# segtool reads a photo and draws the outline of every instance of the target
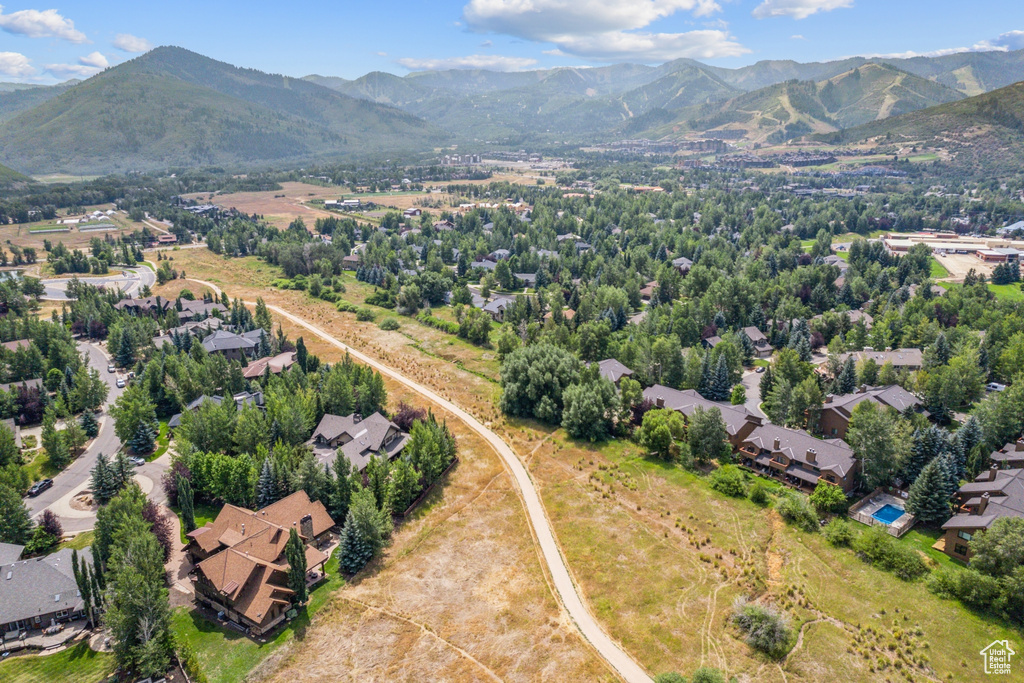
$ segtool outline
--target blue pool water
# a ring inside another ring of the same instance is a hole
[[[872,517],[888,525],[890,525],[904,514],[904,510],[891,504],[887,504],[872,514]]]

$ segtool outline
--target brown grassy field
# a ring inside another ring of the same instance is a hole
[[[103,220],[114,224],[120,229],[107,232],[95,231],[81,232],[77,226],[65,226],[71,229],[67,232],[43,233],[34,233],[30,231],[46,226],[54,225],[56,221],[67,217],[62,214],[56,219],[19,224],[0,225],[0,243],[5,245],[9,243],[21,247],[37,248],[39,259],[45,260],[43,249],[44,240],[49,239],[54,245],[62,241],[68,248],[86,249],[94,237],[104,238],[105,234],[116,238],[123,234],[142,229],[144,225],[130,220],[126,214],[119,212]],[[115,208],[111,203],[87,207],[84,212],[89,213],[96,210],[104,211]]]
[[[784,525],[774,512],[715,494],[698,475],[644,459],[630,442],[614,440],[598,446],[570,441],[562,431],[530,423],[508,422],[497,412],[497,364],[490,351],[473,347],[403,317],[400,331],[385,333],[301,292],[267,290],[267,266],[248,260],[225,261],[200,249],[178,257],[193,276],[213,281],[248,299],[259,295],[315,323],[343,341],[375,357],[460,404],[496,429],[524,460],[540,490],[570,568],[599,620],[652,674],[674,669],[687,673],[702,664],[720,667],[741,681],[782,681],[979,680],[979,650],[998,637],[1019,641],[1018,634],[931,594],[922,582],[905,583],[860,561],[850,550],[830,548],[818,534],[806,534]],[[781,662],[770,661],[750,650],[727,620],[733,600],[741,594],[775,603],[790,615],[799,635],[792,652]],[[409,547],[409,564],[388,558],[384,573],[341,594],[387,596],[385,584],[417,587],[402,599],[423,603],[421,552],[440,552],[450,543],[471,541],[468,528],[466,537],[434,535],[437,546]],[[390,645],[413,636],[409,622],[402,626],[353,602],[337,612],[339,620],[357,615],[369,633],[382,633]],[[293,674],[310,666],[305,647],[320,642],[318,653],[339,650],[350,668],[376,666],[345,637],[342,641],[308,641],[285,671]],[[388,654],[392,674],[406,680],[404,669]],[[356,300],[366,293],[353,286],[347,295]],[[510,527],[508,542],[516,530],[528,535],[526,526]],[[477,646],[487,651],[485,629]]]

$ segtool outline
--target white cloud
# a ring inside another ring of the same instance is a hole
[[[388,55],[388,53],[383,51],[379,51],[375,53],[378,56],[383,57],[387,57]]]
[[[56,9],[41,10],[23,10],[14,12],[10,14],[2,14],[4,6],[0,5],[0,28],[9,33],[23,35],[34,38],[43,37],[54,37],[78,44],[89,42],[85,34],[75,29],[74,22],[60,15]]]
[[[800,40],[802,41],[807,39],[803,36],[804,35],[799,34],[795,34],[790,37],[791,40]]]
[[[93,76],[111,65],[108,60],[104,55],[97,51],[79,58],[77,64],[47,64],[44,69],[55,76],[67,78],[68,77],[87,78]]]
[[[775,17],[790,17],[797,20],[804,19],[819,12],[826,12],[841,8],[850,8],[853,4],[853,0],[766,0],[754,9],[753,16],[759,19]]]
[[[30,59],[24,55],[14,52],[0,52],[0,75],[17,78],[21,78],[34,75],[37,71],[31,65]]]
[[[82,65],[101,69],[106,68],[110,65],[108,60],[104,55],[97,51],[79,58],[79,64]]]
[[[396,60],[398,64],[411,70],[483,69],[498,71],[515,71],[524,69],[536,64],[537,60],[531,58],[494,55],[469,55],[471,56],[430,59],[404,58]]]
[[[899,53],[880,53],[857,55],[867,58],[882,58],[893,59],[923,57],[937,57],[967,52],[986,52],[990,51],[1001,52],[1024,49],[1024,31],[1014,30],[1002,34],[996,38],[982,40],[970,46],[938,49],[929,51],[907,51]]]
[[[153,46],[151,42],[146,39],[129,34],[122,33],[115,36],[112,45],[116,48],[125,52],[134,53],[141,53],[151,50]]]
[[[1006,50],[1011,51],[1024,49],[1024,31],[1020,30],[1014,30],[1002,34],[992,41],[983,41],[979,44],[988,44],[992,46],[992,49],[999,50]]]
[[[663,61],[681,57],[714,58],[742,54],[749,51],[734,40],[722,26],[717,30],[698,30],[681,33],[664,33],[642,32],[638,30],[681,11],[689,12],[698,17],[705,17],[722,10],[717,0],[470,0],[463,10],[465,20],[473,31],[499,33],[537,42],[553,43],[561,54],[608,61],[626,59],[649,61]]]

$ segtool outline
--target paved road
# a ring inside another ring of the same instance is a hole
[[[583,636],[597,651],[600,656],[628,683],[652,683],[650,676],[603,630],[585,604],[563,558],[537,489],[528,472],[516,454],[500,437],[458,406],[378,361],[346,345],[321,329],[277,306],[268,305],[269,309],[309,331],[338,348],[349,353],[352,357],[399,382],[452,413],[485,439],[498,454],[511,474],[521,498],[560,600]],[[220,295],[220,288],[209,282],[191,279]]]
[[[136,296],[146,284],[151,287],[156,283],[155,273],[147,267],[139,267],[137,268],[125,268],[112,275],[92,277],[80,276],[78,280],[96,286],[103,286],[109,289],[120,289],[130,296]],[[45,291],[44,300],[67,301],[71,298],[67,295],[66,288],[72,277],[64,277],[60,278],[48,279],[42,281]]]
[[[744,407],[749,411],[756,416],[767,419],[765,414],[761,410],[759,406],[761,402],[760,393],[760,380],[762,375],[753,370],[744,373],[741,381],[745,388],[746,394],[746,400]]]
[[[79,349],[87,355],[90,366],[96,368],[110,389],[103,415],[99,418],[100,430],[85,452],[54,478],[54,485],[37,497],[25,499],[32,516],[38,517],[47,507],[57,514],[66,533],[77,533],[94,529],[95,512],[74,510],[70,505],[71,500],[90,485],[91,473],[100,452],[112,457],[122,446],[114,431],[113,419],[107,413],[107,408],[125,391],[116,387],[116,374],[107,372],[108,356],[99,346],[84,342],[78,342]],[[144,492],[148,493],[158,504],[162,504],[166,498],[160,485],[162,475],[168,465],[169,456],[165,455],[160,459],[136,469],[137,478]]]

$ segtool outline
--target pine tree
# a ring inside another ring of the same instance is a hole
[[[339,450],[333,465],[332,490],[330,501],[330,511],[332,518],[337,522],[342,523],[347,517],[351,495],[351,467],[347,458]]]
[[[700,381],[698,387],[698,392],[705,397],[709,397],[712,391],[713,377],[710,366],[710,354],[704,354],[702,360]]]
[[[910,488],[905,510],[927,525],[940,525],[950,518],[950,507],[946,477],[939,459],[934,459],[925,466]]]
[[[178,503],[186,533],[193,531],[196,527],[194,512],[194,495],[190,482],[180,472],[176,474],[176,483]]]
[[[127,368],[133,365],[135,352],[134,343],[129,330],[127,327],[123,328],[119,346],[117,351],[116,358],[117,364],[123,368]]]
[[[952,355],[948,342],[944,333],[940,332],[932,348],[934,360],[936,365],[947,365]]]
[[[151,453],[154,450],[157,433],[152,424],[147,421],[141,421],[138,426],[134,435],[129,444],[134,453],[141,454]]]
[[[837,379],[837,394],[849,394],[854,392],[856,388],[856,370],[855,363],[852,356],[848,356]]]
[[[294,527],[290,529],[288,541],[285,546],[285,556],[289,566],[287,579],[289,588],[293,591],[291,599],[293,605],[300,605],[306,602],[308,595],[306,580],[307,564],[305,550],[305,546]]]
[[[983,438],[983,435],[980,423],[975,415],[971,415],[963,424],[957,432],[958,437],[961,445],[966,454],[970,454],[976,446],[980,444]]]
[[[5,543],[21,545],[27,545],[32,535],[33,523],[28,509],[23,502],[19,492],[7,485],[0,483],[0,543]]]
[[[762,376],[759,382],[759,395],[762,401],[766,400],[774,387],[774,375],[771,367],[769,366],[762,375]]]
[[[713,400],[720,401],[728,400],[731,390],[731,384],[728,364],[724,354],[719,357],[713,378],[711,391]]]
[[[373,557],[373,548],[371,544],[361,533],[355,520],[351,509],[347,514],[345,524],[342,531],[338,551],[340,568],[349,575],[353,575],[359,572]]]
[[[100,453],[94,466],[91,472],[91,485],[93,497],[101,504],[105,504],[116,494],[120,487],[116,483],[112,469],[109,460],[105,454]]]
[[[111,464],[110,468],[114,484],[116,488],[115,494],[129,484],[133,479],[134,473],[132,464],[129,460],[126,452],[122,449],[116,455]]]
[[[99,424],[92,410],[88,409],[82,413],[80,420],[80,425],[83,431],[88,438],[92,438],[96,437],[99,431]]]
[[[932,425],[926,428],[914,430],[910,455],[906,463],[903,475],[906,482],[914,482],[925,466],[939,454],[942,447],[943,440],[940,430],[936,426]]]
[[[256,496],[257,508],[261,509],[271,504],[277,500],[277,486],[275,472],[268,456],[264,461],[257,484]]]

